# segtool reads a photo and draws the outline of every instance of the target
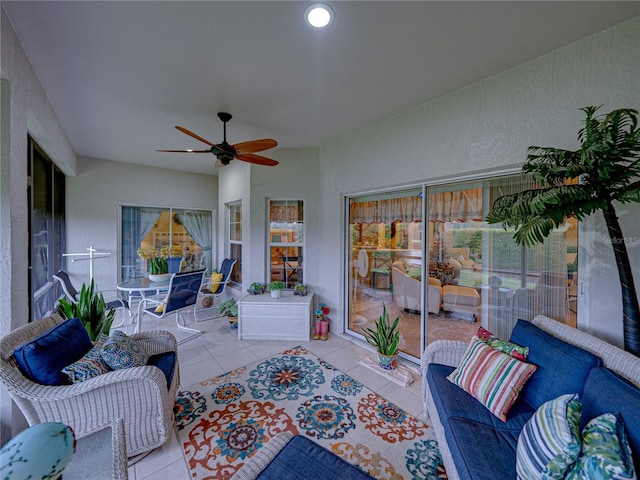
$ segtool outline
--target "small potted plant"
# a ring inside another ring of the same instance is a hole
[[[294,295],[302,296],[306,296],[307,294],[307,288],[304,284],[298,283],[294,286]]]
[[[265,284],[257,282],[253,282],[250,286],[248,290],[248,293],[255,295],[263,294],[265,290]]]
[[[281,294],[281,291],[285,289],[286,287],[285,283],[280,281],[273,281],[269,283],[269,289],[271,293],[271,297],[275,299],[280,298]]]
[[[375,324],[376,329],[366,328],[362,328],[362,332],[367,342],[376,348],[380,365],[380,367],[386,370],[392,370],[396,368],[397,364],[396,358],[400,340],[399,321],[399,317],[396,318],[393,323],[390,323],[386,310],[386,306],[383,302],[383,313]]]
[[[218,315],[222,316],[226,316],[229,322],[230,328],[235,329],[238,325],[238,306],[235,298],[230,298],[219,305],[218,310]]]

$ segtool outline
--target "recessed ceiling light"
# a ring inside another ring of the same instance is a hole
[[[305,22],[312,27],[317,29],[324,28],[332,22],[334,17],[334,12],[328,5],[320,3],[315,3],[308,7],[305,12]]]

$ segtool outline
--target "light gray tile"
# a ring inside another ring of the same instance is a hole
[[[140,461],[134,465],[137,480],[172,478],[189,478],[187,466],[185,462],[181,446],[174,433],[165,444],[150,453]],[[169,470],[173,470],[182,475],[187,475],[187,477],[179,477],[158,476],[163,475]]]
[[[256,361],[260,359],[248,348],[244,348],[219,356],[214,357],[223,369],[222,374]]]
[[[222,367],[217,360],[210,358],[212,359],[190,365],[180,371],[181,377],[181,387],[183,389],[207,379],[221,375],[227,371],[227,370]]]

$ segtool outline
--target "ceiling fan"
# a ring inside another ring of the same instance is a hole
[[[276,166],[280,162],[254,153],[273,148],[277,146],[277,141],[272,139],[263,139],[244,142],[231,145],[226,142],[226,124],[233,117],[230,113],[220,112],[216,115],[223,122],[224,128],[224,138],[222,143],[215,144],[205,139],[185,128],[180,126],[175,126],[176,129],[212,147],[205,150],[155,150],[159,152],[182,153],[210,153],[217,157],[216,168],[228,165],[234,159],[265,166]]]

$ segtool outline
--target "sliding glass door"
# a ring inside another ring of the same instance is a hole
[[[423,190],[413,189],[347,198],[348,213],[346,323],[347,332],[360,337],[362,326],[372,327],[385,305],[391,320],[400,317],[402,355],[418,363],[425,345],[437,339],[469,340],[481,326],[507,340],[517,319],[531,320],[540,313],[576,327],[576,305],[578,226],[576,218],[569,218],[541,244],[533,247],[520,246],[515,243],[512,230],[506,230],[500,225],[489,225],[484,220],[494,200],[500,196],[538,187],[531,177],[512,175],[467,182],[425,186],[425,217],[423,222]]]

